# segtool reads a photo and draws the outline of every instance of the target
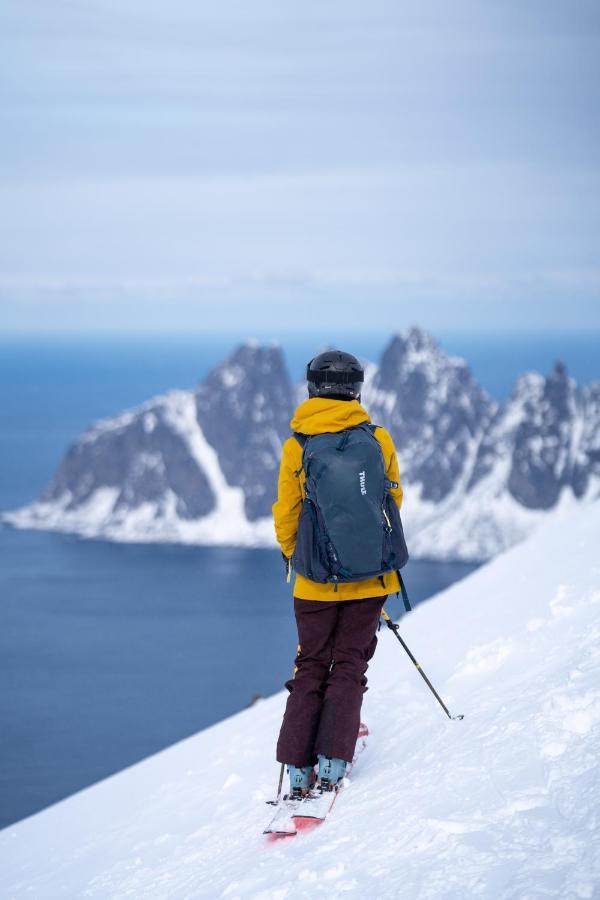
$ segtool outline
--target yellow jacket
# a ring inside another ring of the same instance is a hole
[[[305,473],[302,469],[302,448],[296,438],[290,437],[283,446],[278,485],[278,498],[272,508],[277,539],[285,556],[290,558],[295,547],[299,516],[304,496]],[[290,422],[293,431],[309,435],[342,431],[349,427],[371,421],[369,415],[357,400],[345,401],[319,397],[309,399],[300,404]],[[335,592],[333,583],[318,584],[297,573],[294,586],[294,596],[302,599],[331,601],[358,599],[396,592],[400,587],[396,571],[383,575],[384,583],[383,587],[378,577],[358,582],[339,583]],[[400,485],[390,491],[399,508],[403,497],[395,448],[391,436],[384,428],[378,427],[374,433],[381,446],[386,466],[387,479]]]

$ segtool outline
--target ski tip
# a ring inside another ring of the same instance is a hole
[[[266,828],[262,833],[267,836],[274,837],[281,837],[292,836],[296,834],[296,829],[292,830],[273,830]]]
[[[279,843],[283,841],[287,838],[291,838],[296,837],[297,831],[285,832],[263,831],[263,835],[264,835],[268,844],[274,844]]]

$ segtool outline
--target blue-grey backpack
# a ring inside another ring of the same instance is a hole
[[[311,435],[293,434],[303,448],[302,465],[305,475],[305,498],[300,512],[296,544],[291,563],[297,572],[313,581],[321,583],[356,582],[376,577],[401,568],[409,559],[398,508],[390,492],[398,484],[388,481],[381,446],[374,433],[377,426],[364,423],[340,432]]]

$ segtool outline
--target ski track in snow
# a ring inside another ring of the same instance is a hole
[[[545,524],[530,539],[505,553],[403,619],[400,631],[453,712],[466,714],[463,722],[447,720],[392,635],[382,628],[362,714],[371,731],[367,747],[327,823],[311,832],[269,843],[261,834],[273,811],[263,803],[274,795],[278,773],[274,746],[285,701],[283,692],[0,833],[0,897],[5,898],[213,898],[272,900],[303,898],[408,898],[412,900],[534,900],[551,896],[567,900],[600,897],[600,565],[597,552],[600,503],[573,516]]]

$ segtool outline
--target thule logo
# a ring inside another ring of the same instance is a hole
[[[366,495],[367,492],[366,487],[366,475],[365,471],[361,471],[359,474],[360,489],[361,495]]]

